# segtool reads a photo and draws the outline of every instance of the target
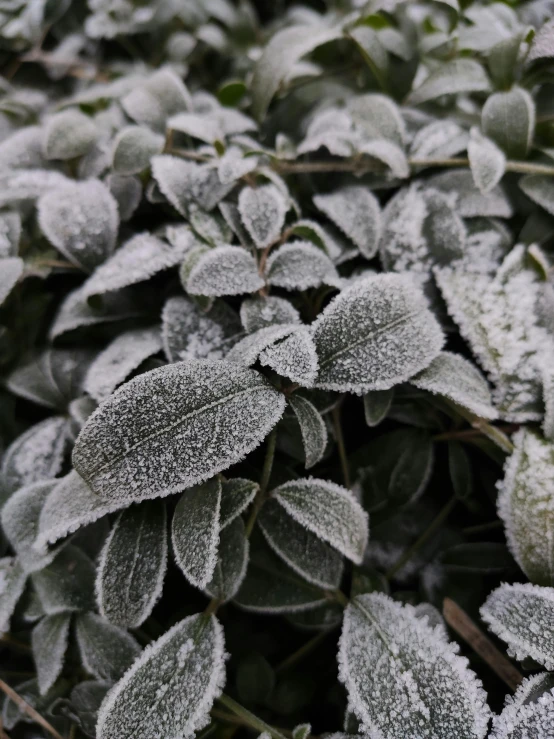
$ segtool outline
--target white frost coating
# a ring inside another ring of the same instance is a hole
[[[510,218],[513,214],[512,206],[506,194],[500,185],[485,193],[480,192],[475,186],[471,172],[467,170],[453,170],[435,175],[429,179],[428,184],[432,187],[451,195],[458,215],[464,218],[469,218],[481,216],[486,217]]]
[[[216,598],[221,602],[225,602],[233,598],[246,576],[249,552],[249,542],[245,535],[245,527],[242,518],[238,517],[221,532],[218,550],[218,556],[212,579],[207,583],[205,590],[210,597]]]
[[[164,351],[169,362],[173,362],[191,359],[221,359],[236,342],[241,334],[241,327],[236,314],[226,303],[217,301],[209,311],[205,312],[188,299],[180,296],[171,298],[165,304],[162,315],[162,338]]]
[[[554,215],[554,187],[549,177],[542,175],[528,175],[520,180],[519,185],[522,190],[531,200],[539,205],[549,213]]]
[[[151,160],[152,173],[161,192],[179,213],[186,217],[189,203],[193,200],[192,189],[192,179],[197,167],[195,163],[184,160],[177,157],[166,155],[153,156]]]
[[[418,88],[411,92],[408,99],[409,104],[418,105],[441,96],[473,92],[488,92],[490,88],[490,82],[482,65],[473,59],[461,58],[444,63],[431,73]]]
[[[333,299],[312,325],[313,334],[320,366],[316,387],[362,394],[370,390],[384,390],[406,381],[417,372],[428,366],[441,350],[444,338],[440,326],[429,309],[424,295],[406,275],[380,274],[357,281]]]
[[[410,172],[409,164],[406,156],[403,150],[396,144],[386,139],[375,139],[364,143],[359,147],[359,151],[384,163],[390,170],[393,176],[397,178],[403,179],[408,177]]]
[[[490,390],[486,380],[478,369],[469,361],[460,355],[444,351],[439,354],[426,369],[411,378],[410,383],[419,388],[443,396],[483,418],[492,420],[498,418],[498,412],[492,404]]]
[[[297,290],[304,290],[324,284],[336,287],[341,286],[341,279],[335,267],[329,258],[319,247],[308,241],[295,241],[281,246],[272,253],[265,264],[268,284],[290,291]]]
[[[305,467],[309,469],[321,460],[326,449],[328,438],[327,427],[321,415],[314,405],[308,400],[296,394],[290,396],[289,402],[295,414],[300,427],[306,460]]]
[[[544,737],[554,736],[554,691],[551,674],[545,673],[539,673],[523,680],[512,697],[508,694],[501,715],[493,717],[493,723],[490,739],[537,739]]]
[[[486,193],[493,189],[500,181],[505,172],[506,160],[505,155],[492,140],[482,135],[477,127],[473,127],[470,132],[470,138],[468,146],[468,154],[471,170],[475,184],[481,192]]]
[[[297,324],[288,324],[283,324],[270,325],[264,328],[261,328],[248,335],[236,344],[229,352],[225,358],[229,361],[247,367],[253,365],[264,350],[276,342],[288,336],[298,330]]]
[[[85,380],[84,388],[87,393],[99,403],[107,397],[146,359],[162,350],[162,344],[159,327],[134,329],[119,335],[98,355],[89,367]]]
[[[258,273],[258,266],[253,256],[242,247],[223,245],[210,250],[204,253],[195,264],[191,271],[186,284],[187,291],[192,295],[217,296],[234,295],[255,292],[264,286],[264,281]]]
[[[63,188],[74,183],[59,172],[40,169],[31,170],[16,170],[4,172],[0,172],[0,207],[12,204],[17,204],[21,201],[33,201],[42,195],[50,192],[54,189]]]
[[[304,387],[312,387],[317,377],[318,361],[316,350],[311,334],[308,327],[299,327],[287,337],[265,349],[260,353],[259,360],[262,365],[270,367],[281,376],[286,377]]]
[[[242,151],[237,147],[230,147],[219,160],[217,170],[220,182],[224,185],[232,183],[249,173],[254,171],[257,167],[259,162],[258,158],[254,156],[244,156]]]
[[[284,396],[272,388],[265,378],[257,372],[224,361],[192,360],[159,368],[131,380],[109,397],[86,422],[75,443],[73,454],[73,465],[98,495],[106,501],[153,498],[172,494],[204,481],[241,460],[261,442],[281,417],[285,404]]]
[[[137,506],[131,506],[119,515],[103,547],[99,557],[96,580],[96,596],[100,614],[111,623],[126,628],[138,628],[149,616],[161,594],[167,565],[167,524],[165,503],[158,501],[147,501]]]
[[[519,244],[509,253],[494,278],[449,268],[435,269],[435,276],[447,304],[449,313],[458,325],[462,336],[469,342],[474,354],[494,385],[493,400],[503,419],[515,422],[538,420],[542,417],[542,367],[551,364],[554,352],[549,334],[539,323],[536,308],[542,283],[535,271],[525,266],[525,247]]]
[[[68,439],[68,422],[63,416],[53,416],[33,426],[13,441],[4,454],[2,461],[2,475],[5,488],[9,491],[40,481],[53,478],[60,472]]]
[[[0,559],[0,633],[9,631],[9,621],[11,617],[19,599],[23,593],[27,576],[16,557],[4,557]]]
[[[277,324],[289,324],[300,323],[300,314],[290,302],[282,298],[274,296],[261,296],[259,297],[247,298],[243,300],[240,310],[240,318],[243,326],[247,333],[253,333],[262,328],[265,328]]]
[[[554,588],[525,583],[516,583],[511,585],[503,584],[491,593],[480,610],[481,616],[493,633],[506,643],[508,654],[519,661],[530,657],[550,670],[554,669],[554,634],[552,627],[554,616]]]
[[[113,625],[95,613],[86,613],[77,615],[75,633],[83,666],[87,672],[93,675],[98,679],[108,681],[119,680],[141,653],[141,647],[135,639],[123,629]]]
[[[84,297],[111,292],[147,280],[159,272],[176,266],[183,260],[184,250],[170,246],[159,239],[146,232],[135,236],[123,244],[107,262],[99,267],[85,283],[82,288]]]
[[[220,516],[222,487],[218,475],[208,481],[185,491],[177,504],[171,526],[171,537],[176,562],[189,582],[200,589],[205,588],[213,577],[216,564],[220,532]]]
[[[71,182],[47,191],[42,195],[37,204],[39,225],[48,240],[71,262],[89,272],[107,259],[114,250],[119,224],[117,203],[106,186],[98,180],[93,179],[80,182]]]
[[[43,617],[31,632],[31,641],[33,656],[37,672],[37,677],[40,695],[45,695],[57,679],[63,667],[64,657],[67,650],[71,617],[69,614],[59,614]]]
[[[113,144],[112,162],[114,171],[123,175],[129,175],[139,173],[149,166],[151,158],[162,151],[164,143],[164,137],[140,126],[126,126],[115,137]]]
[[[523,571],[532,582],[543,585],[554,585],[554,443],[543,440],[537,433],[527,429],[521,429],[513,436],[514,450],[506,462],[503,479],[498,483],[499,495],[497,500],[498,514],[504,523],[506,537],[511,552]]]
[[[403,605],[380,593],[357,596],[346,609],[339,647],[339,677],[348,691],[349,707],[362,723],[361,734],[374,733],[381,739],[397,739],[402,736],[422,739],[481,739],[486,735],[490,713],[480,681],[468,667],[468,659],[458,656],[458,644],[446,642],[440,628],[428,626],[426,617],[419,618],[411,605]]]
[[[98,497],[74,469],[69,474],[59,480],[49,495],[41,511],[37,536],[33,546],[39,552],[46,552],[49,545],[67,536],[82,527],[90,524],[106,515],[129,505],[132,499],[119,499],[115,501],[106,501]]]
[[[254,499],[259,489],[258,483],[242,478],[235,478],[227,480],[222,483],[222,491],[220,515],[220,527],[223,529],[242,513]]]
[[[348,489],[328,481],[312,478],[289,481],[275,489],[271,494],[297,522],[357,564],[361,563],[368,539],[368,515]]]
[[[264,505],[259,515],[258,522],[267,542],[275,553],[292,569],[303,578],[314,585],[327,589],[335,589],[339,586],[343,571],[343,561],[341,555],[318,537],[288,515],[276,500],[269,499]]]
[[[290,226],[288,231],[293,235],[309,241],[322,248],[329,257],[335,262],[339,262],[345,251],[345,245],[343,239],[339,237],[336,233],[331,233],[330,229],[321,225],[320,223],[307,219],[300,219]],[[356,255],[357,251],[353,246],[350,251]]]
[[[157,71],[141,84],[137,84],[121,101],[122,106],[129,117],[158,131],[164,133],[167,118],[177,113],[192,108],[192,103],[189,92],[182,81],[170,68],[166,67]]]
[[[414,137],[410,149],[410,157],[414,159],[439,159],[452,157],[466,150],[468,139],[468,133],[452,120],[437,120],[420,129]]]
[[[37,535],[41,511],[48,496],[57,483],[55,480],[35,483],[20,489],[10,496],[2,509],[1,520],[3,530],[7,538],[17,555],[22,568],[28,573],[41,569],[52,561],[56,555],[56,550],[39,553],[33,547]]]
[[[5,301],[23,273],[24,267],[24,263],[22,259],[18,257],[6,257],[1,259],[0,260],[0,305]]]
[[[48,616],[62,613],[86,611],[94,609],[94,589],[95,567],[91,560],[79,549],[71,545],[67,545],[59,553],[51,564],[41,570],[31,574],[31,581],[40,601],[43,610]]]
[[[42,169],[46,164],[42,152],[42,148],[43,130],[42,126],[28,126],[15,131],[7,136],[0,144],[0,170],[21,169]]]
[[[42,144],[44,157],[50,160],[55,159],[64,160],[71,159],[84,155],[91,148],[98,138],[99,132],[91,118],[75,109],[68,109],[55,114],[45,124]]]
[[[241,219],[257,248],[264,249],[278,239],[284,226],[285,218],[289,206],[285,197],[275,185],[268,184],[256,188],[244,187],[239,194],[238,206]]]
[[[170,117],[166,124],[168,128],[180,132],[209,144],[213,144],[216,140],[224,141],[224,134],[222,128],[216,118],[209,113],[205,114],[189,112],[183,112]]]
[[[348,186],[327,195],[318,195],[313,198],[314,204],[358,247],[360,251],[367,259],[371,259],[377,251],[381,230],[381,215],[378,201],[368,188],[360,186]]]
[[[214,615],[207,619],[201,614],[188,617],[174,626],[153,644],[149,645],[120,681],[110,690],[99,709],[97,728],[98,739],[152,739],[156,737],[167,739],[189,739],[197,729],[205,725],[208,713],[215,698],[219,696],[225,681],[225,656],[223,630]]]

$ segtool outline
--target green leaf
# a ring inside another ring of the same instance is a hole
[[[129,126],[120,130],[114,141],[113,148],[113,168],[116,173],[127,175],[139,173],[149,166],[151,157],[161,153],[164,143],[164,137],[154,133],[148,129],[137,126]]]
[[[247,704],[263,703],[267,700],[275,685],[275,673],[266,659],[259,652],[254,652],[247,655],[241,659],[237,667],[236,678],[236,684],[238,695],[241,701]]]
[[[229,525],[233,520],[244,512],[248,506],[254,499],[259,489],[259,485],[252,481],[240,478],[226,480],[222,484],[222,488],[220,514],[220,525],[222,529]]]
[[[550,20],[541,26],[533,39],[526,60],[526,64],[530,65],[534,63],[551,59],[554,55],[554,22]]]
[[[71,615],[62,613],[57,615],[45,616],[34,628],[31,635],[33,658],[35,662],[40,695],[44,695],[48,692],[59,676],[61,672],[68,643]]]
[[[349,37],[354,41],[361,54],[373,73],[381,88],[386,88],[386,81],[389,69],[389,62],[387,50],[382,43],[377,32],[367,25],[362,23],[353,27],[347,32]]]
[[[367,392],[363,397],[365,422],[370,428],[378,425],[386,417],[391,405],[394,395],[392,389],[387,390]]]
[[[534,737],[547,736],[551,732],[554,720],[554,692],[552,675],[548,673],[539,673],[523,680],[518,687],[513,697],[509,695],[506,698],[504,707],[500,715],[494,717],[490,739],[526,739],[526,737]]]
[[[47,615],[92,610],[94,606],[94,589],[95,569],[93,564],[87,556],[80,550],[73,546],[66,546],[47,567],[31,575],[31,580],[41,602],[43,609]]]
[[[278,240],[284,225],[286,213],[289,206],[282,192],[272,183],[255,188],[245,187],[240,191],[238,206],[242,222],[250,235],[257,249],[264,249]]]
[[[289,401],[300,427],[306,460],[305,465],[307,470],[319,462],[322,458],[326,448],[328,439],[327,428],[324,421],[319,412],[311,402],[305,398],[296,394],[290,397]]]
[[[304,387],[309,388],[313,386],[317,376],[318,366],[318,360],[314,343],[310,330],[306,327],[297,327],[290,335],[264,349],[259,356],[259,360],[262,365],[271,367],[278,374]]]
[[[220,246],[202,254],[192,269],[186,282],[186,289],[191,295],[214,296],[236,295],[255,292],[264,286],[264,281],[259,274],[257,263],[253,256],[242,247],[234,246]]]
[[[294,306],[288,301],[283,298],[272,296],[256,296],[258,297],[247,298],[243,300],[240,310],[240,316],[242,324],[247,333],[253,333],[262,328],[266,328],[278,324],[289,324],[300,323],[300,315]]]
[[[521,159],[525,158],[532,142],[535,125],[535,103],[529,93],[522,88],[515,86],[510,91],[495,93],[488,98],[482,110],[481,124],[484,134],[490,138],[510,157]]]
[[[134,85],[131,91],[122,98],[121,104],[128,116],[138,123],[143,124],[157,131],[164,132],[167,118],[175,114],[192,107],[192,103],[189,92],[180,78],[167,66],[150,75],[146,80]]]
[[[206,592],[212,597],[223,603],[233,598],[243,581],[247,570],[249,550],[249,544],[245,534],[245,527],[241,516],[235,518],[221,531],[218,545],[217,560],[212,577],[205,587]]]
[[[127,383],[103,403],[101,407],[88,419],[75,443],[73,454],[73,464],[96,494],[109,501],[131,497],[135,500],[169,495],[203,481],[241,460],[261,442],[277,422],[284,411],[285,399],[259,373],[222,361],[204,361],[196,360],[169,365],[144,374]],[[207,435],[211,443],[204,443]]]
[[[16,557],[2,557],[0,561],[0,632],[4,632],[9,630],[9,621],[11,617],[19,599],[23,593],[27,579],[27,576]]]
[[[409,104],[419,105],[444,95],[452,95],[461,93],[486,92],[490,91],[490,83],[483,67],[476,60],[467,58],[460,58],[445,63],[430,74],[419,87],[412,91],[408,99]]]
[[[87,153],[97,140],[99,132],[90,117],[74,109],[68,109],[55,114],[48,120],[45,126],[43,142],[43,153],[47,160],[67,160],[82,156]]]
[[[473,127],[470,133],[470,140],[468,146],[468,154],[472,173],[475,184],[481,192],[486,193],[493,189],[500,181],[504,175],[506,163],[506,158],[504,154],[493,141],[483,136],[477,128]]]
[[[111,624],[95,613],[86,613],[76,616],[76,637],[83,665],[87,672],[102,680],[113,681],[118,680],[126,671],[140,654],[141,648],[137,641],[124,630]]]
[[[318,287],[322,285],[339,286],[341,282],[340,277],[333,263],[323,251],[312,243],[307,241],[296,241],[284,244],[271,253],[266,265],[267,284],[282,288],[288,291],[305,290]]]
[[[519,180],[520,187],[523,191],[531,200],[539,205],[549,213],[554,215],[554,183],[551,176],[543,175],[527,175]]]
[[[377,251],[381,230],[381,215],[378,201],[368,188],[357,186],[348,186],[325,195],[315,195],[313,201],[317,208],[327,216],[358,248],[367,259],[371,259]]]
[[[515,79],[517,71],[517,65],[521,44],[524,39],[524,32],[520,31],[509,37],[498,42],[492,46],[489,52],[487,60],[487,65],[492,79],[498,88],[508,89],[513,83]]]

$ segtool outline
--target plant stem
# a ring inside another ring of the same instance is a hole
[[[233,699],[225,694],[222,694],[217,700],[230,711],[241,718],[244,722],[244,724],[261,733],[266,732],[274,739],[287,739],[285,735],[281,731],[266,723],[261,719],[238,703]]]
[[[341,403],[339,402],[332,408],[332,416],[335,434],[337,443],[341,466],[344,484],[347,488],[351,488],[351,480],[348,460],[341,423]]]
[[[0,689],[18,706],[20,710],[27,714],[34,722],[38,724],[55,739],[64,739],[49,722],[45,719],[31,706],[9,686],[4,681],[0,679]]]
[[[462,608],[449,598],[445,598],[443,604],[443,615],[448,625],[470,645],[474,652],[484,659],[491,668],[508,686],[514,692],[523,679],[523,675],[517,670],[478,627]]]
[[[434,519],[428,527],[414,543],[403,553],[392,567],[385,574],[386,579],[390,581],[394,576],[431,537],[441,526],[447,518],[458,501],[457,497],[453,496],[446,504]]]
[[[332,630],[328,629],[320,631],[313,637],[293,653],[286,658],[274,668],[277,675],[291,668],[317,648],[325,639]]]
[[[260,481],[260,487],[257,494],[248,520],[246,525],[245,534],[248,539],[251,536],[257,517],[265,499],[266,494],[270,479],[275,452],[277,433],[276,428],[274,428],[268,438],[265,458]]]
[[[494,521],[477,525],[467,527],[462,529],[462,533],[466,535],[471,535],[485,532],[499,528],[503,527],[503,522],[497,519]]]

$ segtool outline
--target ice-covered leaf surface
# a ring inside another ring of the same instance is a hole
[[[457,212],[462,218],[489,217],[510,218],[513,214],[513,209],[505,191],[500,184],[486,193],[482,193],[475,185],[470,170],[460,170],[439,173],[428,180],[430,186],[450,195]]]
[[[165,124],[168,117],[191,107],[190,94],[182,81],[168,66],[157,71],[141,84],[137,84],[122,100],[122,105],[127,115],[138,123],[144,124],[155,130],[164,131]]]
[[[262,365],[270,367],[281,376],[286,377],[304,387],[312,387],[317,376],[318,362],[315,345],[308,327],[299,327],[287,337],[269,346],[260,353],[259,360]]]
[[[541,585],[554,585],[554,444],[545,440],[537,433],[529,429],[522,429],[513,436],[514,450],[506,462],[503,480],[499,483],[498,512],[505,525],[505,532],[509,547],[515,559],[530,580]]]
[[[372,593],[356,597],[346,610],[339,650],[339,676],[347,689],[350,709],[359,719],[364,733],[390,739],[402,736],[448,739],[463,737],[481,739],[486,735],[490,712],[486,704],[486,696],[477,677],[468,667],[467,659],[458,656],[458,645],[446,642],[439,628],[430,626],[425,618],[418,618],[413,607],[396,602],[384,594]]]
[[[502,584],[491,593],[480,610],[481,616],[493,633],[506,643],[509,655],[520,661],[530,657],[551,671],[554,666],[554,637],[551,626],[554,616],[554,589],[550,587],[543,587],[529,583]]]
[[[546,673],[539,673],[523,680],[513,696],[507,695],[503,710],[500,715],[494,717],[490,739],[533,739],[533,737],[546,737],[554,733],[554,688],[551,674]]]
[[[57,188],[49,189],[38,201],[38,218],[41,229],[50,242],[69,260],[89,273],[109,257],[114,249],[118,230],[119,220],[116,201],[104,184],[97,180],[87,180],[82,182],[69,182]]]
[[[280,190],[273,183],[256,188],[246,187],[241,190],[238,203],[239,212],[243,223],[257,248],[263,249],[278,239],[283,228],[286,214],[288,207],[286,199]]]
[[[407,178],[410,172],[408,160],[402,148],[396,144],[386,139],[375,139],[371,141],[363,143],[359,148],[361,152],[377,160],[385,165],[389,169],[392,176],[401,179]]]
[[[291,406],[299,424],[304,448],[306,469],[313,467],[316,463],[320,461],[326,449],[328,438],[327,428],[323,419],[316,407],[307,399],[297,394],[293,394],[289,400]]]
[[[146,501],[139,505],[131,506],[119,515],[102,550],[99,560],[96,579],[96,593],[99,611],[110,623],[127,628],[138,628],[150,614],[161,594],[167,565],[167,526],[165,505],[160,501]]]
[[[217,561],[220,526],[220,516],[222,489],[219,475],[202,484],[195,486],[183,493],[176,507],[171,526],[171,537],[176,562],[189,582],[196,587],[204,589],[213,576]]]
[[[216,563],[211,580],[205,585],[205,590],[211,597],[223,602],[230,600],[237,592],[246,574],[248,559],[249,545],[245,533],[245,527],[242,518],[236,517],[220,534]]]
[[[87,672],[99,679],[109,681],[114,681],[120,678],[140,654],[141,648],[137,641],[123,629],[113,625],[95,613],[84,613],[76,616],[76,637],[83,666]]]
[[[208,618],[199,613],[180,621],[155,642],[148,646],[124,676],[107,695],[100,708],[97,729],[98,739],[151,739],[156,736],[172,739],[193,735],[196,730],[205,725],[214,699],[220,694],[225,680],[223,630],[214,615]]]
[[[368,538],[368,519],[367,514],[349,490],[332,482],[313,478],[288,481],[273,490],[271,497],[278,501],[292,518],[348,558],[357,563],[362,561]]]
[[[44,156],[48,159],[68,160],[85,154],[95,142],[98,136],[98,131],[91,118],[74,109],[68,109],[55,114],[46,122],[42,143]]]
[[[482,109],[482,122],[483,133],[490,138],[511,157],[518,158],[525,157],[531,144],[535,126],[535,103],[528,91],[515,85],[510,90],[503,92],[496,92],[488,97]]]
[[[241,247],[227,245],[205,252],[191,270],[186,285],[188,293],[195,295],[216,296],[234,295],[255,292],[264,286],[264,281],[259,275],[256,261],[250,253]]]
[[[366,258],[371,259],[376,253],[379,241],[381,229],[381,215],[378,201],[368,188],[360,186],[349,186],[326,195],[318,195],[314,197],[314,205],[348,236]]]
[[[23,592],[27,578],[27,576],[16,557],[4,557],[0,559],[0,632],[8,631],[9,627],[9,622],[17,603]]]
[[[153,132],[146,128],[138,126],[130,126],[121,130],[114,141],[113,150],[113,169],[120,174],[127,175],[139,173],[149,166],[151,157],[160,153],[163,147],[164,140],[162,136]]]
[[[461,58],[443,64],[430,74],[411,94],[409,100],[411,104],[420,104],[444,95],[473,92],[487,92],[490,88],[490,83],[483,67],[475,59]]]
[[[524,193],[534,202],[539,205],[552,215],[554,212],[554,187],[552,181],[548,176],[537,174],[528,175],[521,179],[519,184]]]
[[[472,173],[475,184],[481,192],[487,193],[496,186],[501,179],[504,173],[506,164],[506,158],[504,154],[493,141],[482,135],[476,127],[471,130],[471,137],[468,146],[468,154]]]
[[[18,257],[5,257],[0,259],[0,305],[5,301],[17,283],[17,282],[23,273],[24,267],[24,263],[22,259]]]
[[[288,301],[283,298],[272,296],[265,297],[259,296],[260,297],[247,298],[243,300],[240,310],[240,318],[244,328],[247,333],[253,333],[259,329],[268,327],[277,324],[285,324],[300,323],[300,315],[294,306]]]
[[[142,499],[169,495],[201,482],[242,459],[262,441],[284,412],[285,399],[257,372],[224,361],[194,360],[166,366],[141,375],[127,383],[103,403],[101,407],[88,419],[75,444],[73,455],[74,466],[97,494],[105,500]]]
[[[68,643],[71,615],[62,613],[57,615],[45,616],[33,629],[31,636],[32,651],[37,671],[38,684],[41,695],[45,695],[55,682],[61,672]]]
[[[250,480],[242,478],[236,478],[227,480],[222,483],[222,490],[220,512],[220,526],[222,529],[229,525],[235,518],[241,514],[254,499],[259,488],[258,484]]]
[[[49,615],[71,612],[92,610],[94,606],[94,589],[95,569],[91,560],[79,549],[73,546],[66,546],[47,567],[31,575],[31,579],[45,613]]]
[[[384,390],[409,379],[412,375],[428,366],[442,348],[443,336],[439,325],[427,306],[424,296],[407,277],[392,274],[374,276],[360,280],[332,300],[312,326],[319,362],[319,371],[316,386],[325,389],[352,392],[360,394],[372,390]]]
[[[289,291],[296,290],[305,290],[325,284],[332,286],[339,286],[341,281],[337,270],[327,255],[319,248],[310,242],[306,241],[295,241],[281,246],[272,253],[267,261],[266,268],[267,280],[269,284]]]
[[[441,119],[430,123],[422,127],[416,134],[411,142],[410,153],[412,158],[422,160],[429,158],[448,158],[460,153],[466,149],[468,140],[468,134],[462,127],[452,120]]]
[[[246,367],[255,363],[262,352],[267,348],[297,331],[299,327],[295,324],[276,324],[261,328],[248,335],[239,341],[229,352],[225,358],[229,361]]]

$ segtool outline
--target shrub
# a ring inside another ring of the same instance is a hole
[[[4,80],[0,113],[1,482],[0,593],[2,736],[125,739],[231,738],[237,730],[279,739],[325,734],[386,739],[478,739],[488,735],[497,739],[554,736],[554,329],[553,240],[554,230],[553,25],[549,0],[516,3],[332,0],[298,5],[230,0],[45,2],[5,0],[0,12]]]

